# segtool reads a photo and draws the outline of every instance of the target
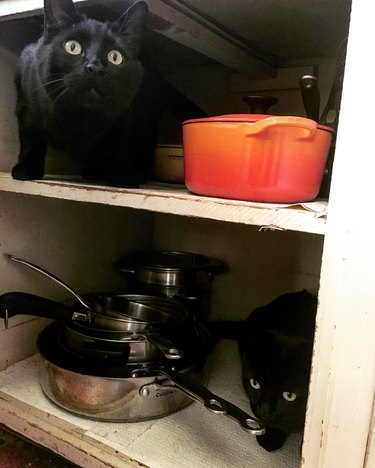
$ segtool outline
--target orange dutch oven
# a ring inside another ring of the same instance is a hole
[[[183,136],[185,175],[185,184],[191,192],[202,195],[250,201],[281,203],[291,203],[311,201],[318,195],[333,134],[333,129],[319,124],[313,120],[301,117],[260,115],[256,114],[231,114],[206,118],[183,121]]]

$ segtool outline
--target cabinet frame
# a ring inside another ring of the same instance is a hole
[[[302,466],[310,468],[352,467],[374,467],[374,444],[368,445],[371,433],[371,421],[375,390],[375,290],[372,285],[375,274],[375,250],[371,227],[367,223],[372,211],[374,161],[368,149],[373,147],[372,139],[373,129],[371,113],[375,100],[363,85],[363,55],[361,51],[364,44],[373,43],[371,20],[370,3],[353,0],[339,127],[337,135],[336,149],[322,262],[315,344],[303,447]],[[354,112],[357,102],[367,103],[360,118]],[[368,66],[374,70],[373,63]]]
[[[375,289],[371,286],[375,273],[375,256],[373,236],[368,219],[372,217],[373,175],[374,165],[370,149],[373,145],[373,117],[371,109],[375,107],[375,99],[363,84],[363,45],[373,43],[372,4],[368,1],[353,0],[345,76],[327,222],[316,221],[316,228],[302,228],[297,230],[325,234],[325,243],[322,261],[317,322],[308,406],[301,465],[309,468],[374,467],[375,463],[375,445],[371,436],[374,425],[375,363]],[[61,437],[61,433],[54,433],[38,412],[0,394],[0,419],[4,421],[12,419],[14,428],[34,425],[34,439],[49,446]],[[277,223],[271,222],[270,213],[258,208],[249,208],[242,203],[229,220],[224,213],[227,205],[209,201],[209,213],[200,216],[224,221],[243,222],[239,211],[248,210],[247,214],[265,216],[265,223],[255,216],[255,220],[250,216],[245,224],[277,225],[283,215],[295,212],[280,210],[276,216]],[[12,182],[8,176],[1,176],[0,190],[56,198],[70,198],[62,195],[63,188],[48,193],[45,183],[31,182]],[[160,207],[157,195],[144,205],[140,197],[148,198],[150,194],[134,191],[117,204],[140,209],[186,215],[180,205]],[[62,443],[72,450],[91,450],[90,462],[94,461],[96,448],[87,449],[91,442],[81,445],[65,436]],[[66,192],[75,200],[74,190],[70,185]],[[124,466],[135,466],[136,462],[129,459]],[[358,102],[367,104],[357,113]],[[282,228],[295,229],[291,224],[286,223]],[[192,199],[183,199],[184,204],[191,203]],[[371,70],[375,67],[371,62],[367,65]],[[25,419],[20,415],[26,410]]]

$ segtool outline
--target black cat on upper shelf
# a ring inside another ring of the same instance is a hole
[[[163,112],[170,112],[182,121],[189,118],[205,116],[204,112],[166,81],[150,56],[142,52],[141,43],[146,30],[148,15],[147,2],[138,1],[117,19],[103,22],[79,14],[71,0],[44,0],[45,19],[43,36],[36,42],[28,45],[21,54],[16,78],[17,96],[17,115],[19,127],[20,147],[19,161],[12,171],[14,179],[29,180],[42,178],[44,174],[45,158],[48,146],[67,153],[80,162],[83,178],[103,180],[111,185],[126,187],[136,187],[150,177],[160,118]]]
[[[269,304],[254,310],[245,321],[232,322],[228,321],[208,322],[208,327],[214,339],[238,339],[242,368],[242,378],[243,386],[250,401],[251,408],[255,416],[266,424],[266,434],[257,437],[258,443],[268,451],[276,450],[282,447],[290,433],[303,431],[308,393],[317,304],[317,298],[306,291],[283,294]]]

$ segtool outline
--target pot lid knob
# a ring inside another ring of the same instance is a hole
[[[269,107],[277,103],[279,101],[276,97],[265,95],[248,95],[243,98],[243,102],[247,104],[250,108],[250,114],[267,114]]]

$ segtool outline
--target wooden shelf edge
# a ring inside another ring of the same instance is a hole
[[[314,211],[310,211],[300,206],[283,206],[207,197],[195,195],[183,187],[171,188],[171,186],[147,186],[137,189],[125,189],[63,181],[59,180],[21,181],[12,179],[9,173],[0,172],[0,191],[82,202],[93,203],[137,209],[169,214],[259,226],[261,230],[291,230],[324,235],[326,223],[326,216],[318,216]]]
[[[92,468],[124,467],[137,468],[146,466],[122,454],[108,446],[88,436],[82,428],[78,427],[51,414],[46,413],[11,396],[3,392],[0,392],[0,420],[5,426],[37,444],[41,445],[62,457],[80,466],[89,466]]]

